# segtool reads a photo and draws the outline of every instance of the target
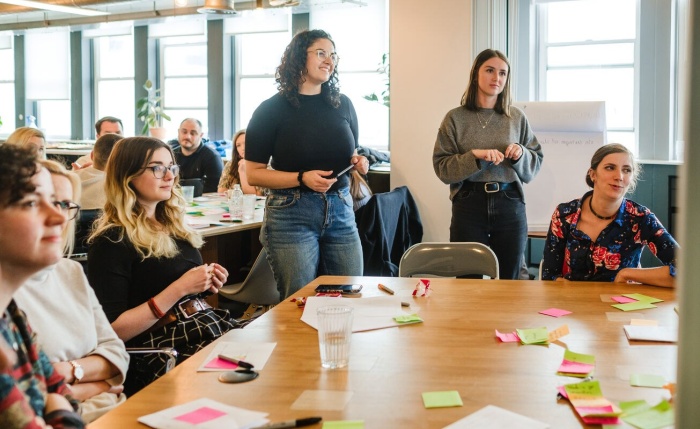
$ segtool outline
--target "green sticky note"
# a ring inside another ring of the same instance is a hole
[[[664,400],[655,406],[645,411],[639,412],[632,415],[621,417],[627,423],[641,429],[652,429],[663,428],[674,424],[674,411],[671,404]]]
[[[522,344],[548,344],[548,332],[546,326],[541,328],[516,329],[517,334],[520,339]]]
[[[355,420],[353,421],[324,421],[322,429],[364,429],[364,420]]]
[[[602,397],[602,392],[598,380],[590,381],[564,385],[564,387],[569,397],[575,396]]]
[[[398,323],[404,324],[409,323],[416,323],[423,322],[423,321],[417,314],[413,314],[409,315],[408,314],[404,315],[396,316],[393,319]]]
[[[425,408],[455,407],[464,405],[459,394],[457,391],[441,391],[439,392],[426,392],[422,393],[423,400]]]
[[[630,385],[634,386],[643,387],[647,387],[662,388],[666,383],[666,379],[662,376],[657,375],[641,374],[632,374],[630,377]]]
[[[647,410],[652,407],[644,400],[637,400],[633,401],[620,402],[619,405],[620,409],[624,411],[624,415],[630,415]]]
[[[592,355],[585,354],[573,352],[569,350],[565,350],[564,359],[573,362],[588,364],[592,365],[595,364],[595,357]]]
[[[623,294],[623,296],[634,299],[640,302],[655,303],[659,302],[663,302],[663,300],[661,299],[656,298],[637,293],[634,293],[630,294]]]
[[[645,309],[656,308],[656,306],[647,302],[641,301],[637,302],[628,303],[620,304],[615,304],[611,306],[619,309],[623,311],[629,311]]]

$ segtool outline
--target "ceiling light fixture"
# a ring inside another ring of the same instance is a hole
[[[234,0],[205,0],[203,8],[196,9],[198,13],[209,14],[237,14],[237,13],[234,7]]]
[[[72,14],[87,16],[98,16],[107,15],[110,13],[95,10],[75,7],[56,5],[54,4],[42,3],[38,1],[26,0],[0,0],[0,3],[9,4],[37,9]]]

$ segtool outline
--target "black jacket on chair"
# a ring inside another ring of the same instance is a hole
[[[403,254],[411,245],[421,242],[423,233],[422,224],[417,206],[410,192],[405,185],[386,193],[380,193],[373,195],[366,205],[355,212],[356,220],[363,251],[364,271],[364,276],[390,276],[394,277],[398,275],[398,265]]]

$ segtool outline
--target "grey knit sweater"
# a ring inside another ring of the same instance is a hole
[[[479,109],[481,124],[477,116],[477,112],[468,110],[461,105],[447,113],[440,126],[434,148],[433,159],[434,170],[439,179],[450,186],[450,199],[454,198],[464,181],[477,182],[516,182],[522,194],[522,183],[527,183],[533,179],[540,169],[543,158],[542,149],[531,129],[525,115],[516,107],[510,107],[511,117],[496,113],[491,109]],[[506,159],[498,165],[475,158],[471,151],[473,149],[497,149],[503,153],[510,143],[519,143],[523,148],[523,154],[516,162]],[[488,124],[483,127],[488,119]]]

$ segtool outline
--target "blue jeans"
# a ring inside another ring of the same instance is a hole
[[[267,198],[263,226],[261,230],[260,239],[267,252],[267,256],[275,278],[281,299],[287,298],[320,275],[332,275],[361,276],[363,272],[363,261],[361,245],[355,221],[352,196],[348,193],[350,188],[346,187],[331,193],[302,192],[299,188],[276,190],[271,190]]]
[[[493,193],[488,193],[477,190],[462,190],[454,197],[452,207],[452,217],[450,229],[450,242],[466,241],[479,242],[489,246],[497,256],[499,263],[499,275],[501,279],[518,279],[522,260],[527,238],[527,224],[524,200],[518,191],[510,189]]]

